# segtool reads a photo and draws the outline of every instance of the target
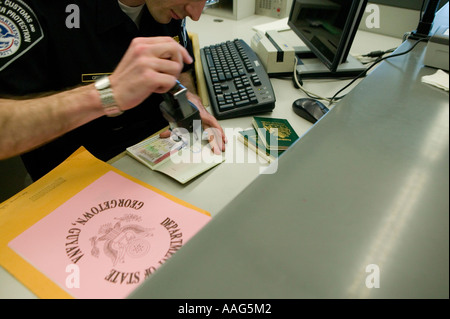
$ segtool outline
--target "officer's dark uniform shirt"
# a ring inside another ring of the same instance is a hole
[[[11,0],[0,5],[0,96],[4,97],[46,92],[56,92],[94,81],[99,75],[112,73],[127,50],[133,38],[140,36],[169,36],[179,39],[181,44],[186,46],[192,57],[192,48],[180,21],[172,20],[167,26],[156,22],[144,6],[139,28],[120,8],[116,0]],[[161,95],[153,94],[145,102],[117,117],[111,118],[104,116],[72,131],[57,139],[22,156],[23,161],[31,177],[36,180],[58,165],[82,145],[95,156],[102,160],[107,161],[130,146],[142,140],[168,125],[158,108],[162,99]],[[69,28],[66,19],[73,23],[70,16],[74,11],[67,9],[72,3],[79,7],[79,28]],[[5,34],[10,36],[20,32],[21,45],[15,52],[11,51],[12,46]],[[42,29],[43,37],[38,42],[39,32],[39,24]],[[185,66],[185,71],[192,66]]]

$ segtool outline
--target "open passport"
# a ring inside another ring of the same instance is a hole
[[[151,169],[168,175],[182,184],[186,183],[205,172],[222,163],[225,159],[223,155],[216,155],[210,150],[209,146],[204,144],[201,140],[196,140],[190,136],[190,141],[182,140],[176,140],[172,138],[160,138],[158,134],[128,148],[126,153]]]

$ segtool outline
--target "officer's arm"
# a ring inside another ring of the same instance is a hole
[[[17,155],[30,150],[48,142],[94,119],[104,115],[104,111],[98,93],[93,84],[53,95],[25,100],[12,100],[0,99],[0,160]]]
[[[39,146],[105,114],[105,110],[102,105],[99,93],[93,84],[52,95],[26,100],[10,100],[0,99],[0,159],[17,155]],[[192,63],[192,59],[184,48],[170,38],[159,37],[154,38],[135,38],[110,79],[111,87],[114,93],[114,97],[119,107],[125,111],[138,105],[152,93],[164,93],[174,86],[177,78],[181,71],[184,63]]]

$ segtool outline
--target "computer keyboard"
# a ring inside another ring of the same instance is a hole
[[[222,119],[233,118],[253,114],[268,112],[274,110],[276,98],[268,75],[259,59],[255,53],[246,42],[241,39],[237,39],[206,47],[200,50],[201,56],[201,60],[203,67],[212,109],[217,119]]]

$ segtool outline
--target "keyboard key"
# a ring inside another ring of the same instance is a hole
[[[234,108],[234,104],[232,103],[228,103],[230,104],[225,104],[220,106],[220,110],[225,111],[226,111],[230,110]]]

